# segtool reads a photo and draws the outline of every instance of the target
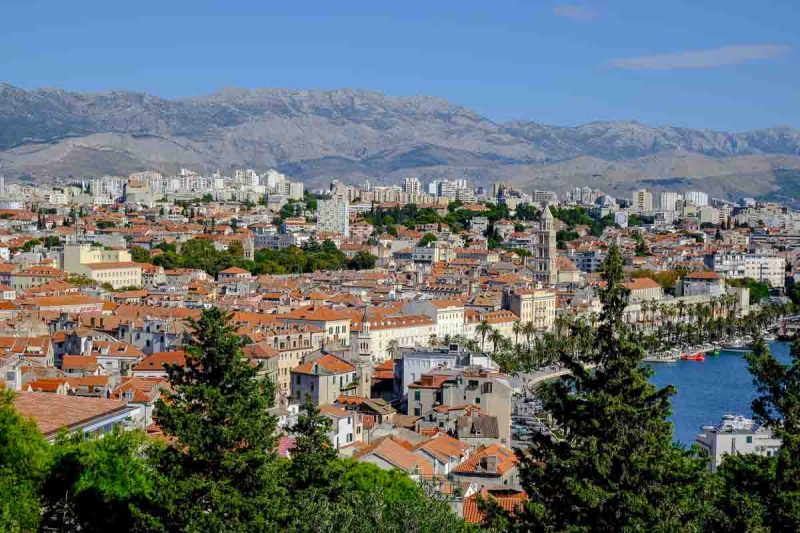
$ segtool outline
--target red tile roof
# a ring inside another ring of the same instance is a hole
[[[351,372],[355,371],[355,367],[347,362],[329,354],[325,354],[317,360],[308,362],[298,366],[292,369],[292,373],[299,373],[304,374],[319,375],[323,373],[336,374]]]
[[[518,463],[518,459],[513,451],[498,444],[493,444],[488,446],[480,446],[470,458],[456,467],[453,472],[464,474],[492,474],[492,472],[488,472],[486,468],[486,459],[489,457],[497,457],[497,465],[496,474],[503,474]]]
[[[46,393],[30,392],[19,392],[14,398],[14,406],[22,416],[33,419],[41,431],[48,437],[53,435],[63,427],[70,429],[82,426],[96,419],[127,410],[127,403],[123,401],[71,396],[63,396]]]
[[[483,513],[479,510],[478,499],[493,499],[506,511],[513,514],[528,500],[527,496],[522,490],[508,489],[504,489],[497,489],[483,490],[479,493],[471,495],[464,500],[463,509],[463,517],[466,522],[476,524],[481,524],[483,520]]]

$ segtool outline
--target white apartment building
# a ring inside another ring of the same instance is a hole
[[[540,191],[536,190],[538,191],[534,191],[532,198],[533,202],[543,205],[548,204],[557,204],[557,194],[552,191]]]
[[[660,195],[660,211],[676,211],[678,207],[678,204],[684,199],[680,193],[672,192],[662,192]]]
[[[405,177],[403,184],[403,192],[406,194],[420,194],[422,191],[422,185],[418,178],[414,177]]]
[[[316,228],[317,232],[325,232],[338,233],[345,237],[349,237],[349,201],[340,197],[327,200],[318,200],[317,217],[317,221]]]
[[[436,325],[435,334],[440,338],[447,336],[464,335],[464,304],[459,300],[418,300],[406,303],[403,308],[403,313],[412,315],[423,314],[435,321]]]
[[[703,432],[697,435],[696,442],[709,454],[711,473],[715,472],[722,462],[725,455],[734,455],[753,454],[770,458],[778,453],[782,444],[781,440],[774,436],[770,430],[762,426],[758,426],[751,420],[738,416],[726,415],[719,426],[706,426],[702,428]]]
[[[512,311],[524,323],[532,321],[538,330],[543,331],[551,329],[555,321],[556,309],[556,294],[552,290],[517,288],[503,291],[503,308]]]
[[[709,205],[709,197],[707,193],[700,191],[687,191],[684,196],[686,201],[698,207],[704,207]]]
[[[365,322],[351,324],[351,345],[355,346],[367,341],[374,362],[380,363],[390,358],[389,348],[392,341],[397,343],[398,348],[427,346],[431,336],[437,333],[437,325],[431,317],[425,314],[405,315],[370,318]]]
[[[721,219],[719,210],[715,208],[706,206],[699,209],[698,215],[699,223],[701,224],[708,223],[716,225],[720,223]]]
[[[785,270],[786,260],[784,256],[775,254],[755,253],[727,253],[725,254],[707,254],[704,258],[705,266],[727,279],[736,279],[751,278],[760,282],[767,282],[772,288],[784,288],[786,274]]]
[[[632,208],[636,211],[641,213],[645,212],[649,212],[653,210],[653,198],[652,193],[643,188],[632,193]]]

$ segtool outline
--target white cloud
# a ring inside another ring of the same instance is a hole
[[[597,14],[595,10],[587,6],[578,4],[562,4],[555,6],[554,11],[555,15],[568,18],[585,21],[594,19]]]
[[[734,45],[710,49],[690,50],[666,54],[648,55],[614,60],[610,63],[612,67],[631,70],[664,70],[687,69],[708,69],[760,60],[773,59],[790,52],[789,46],[769,44],[754,44],[752,45]]]

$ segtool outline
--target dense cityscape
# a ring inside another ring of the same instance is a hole
[[[657,439],[665,460],[680,462],[700,492],[725,481],[708,476],[745,467],[725,460],[730,456],[776,460],[784,440],[798,438],[779,397],[763,401],[757,422],[740,415],[726,417],[719,426],[699,428],[695,451],[671,443],[668,394],[654,404],[625,395],[647,394],[648,365],[701,360],[725,350],[749,352],[755,377],[770,356],[763,339],[793,336],[800,215],[785,206],[744,198],[734,203],[699,191],[635,191],[623,199],[586,187],[565,191],[521,191],[499,181],[484,189],[461,179],[427,182],[409,176],[397,185],[350,185],[334,180],[325,190],[308,190],[302,182],[273,170],[204,175],[185,169],[173,177],[153,171],[44,185],[0,182],[0,376],[4,455],[19,455],[21,463],[4,467],[2,488],[26,504],[4,501],[1,517],[19,530],[229,530],[233,530],[310,529],[296,509],[326,501],[319,530],[365,530],[474,528],[527,530],[578,519],[559,509],[557,474],[539,465],[568,469],[559,447],[572,439],[601,439],[609,431],[586,435],[592,394],[618,395],[650,422],[624,421],[609,402],[595,416],[613,416]],[[726,531],[744,517],[717,508],[705,514],[671,492],[680,472],[659,480],[679,510],[628,521],[635,530],[656,522]],[[615,394],[596,381],[614,376],[625,386]],[[717,488],[715,504],[725,507],[732,487]],[[375,517],[358,519],[365,497]],[[609,449],[626,443],[608,433]],[[589,470],[580,479],[590,487]]]

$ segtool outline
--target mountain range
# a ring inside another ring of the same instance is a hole
[[[182,167],[205,171],[238,168],[276,168],[315,187],[335,178],[350,182],[395,183],[405,175],[426,179],[464,177],[482,185],[502,179],[524,189],[565,189],[585,185],[620,194],[645,185],[650,189],[701,188],[716,196],[764,196],[774,198],[800,197],[800,130],[780,127],[736,133],[665,126],[651,127],[632,121],[594,122],[572,127],[552,126],[529,121],[497,122],[441,99],[423,96],[395,97],[363,90],[297,91],[278,89],[227,89],[205,96],[171,99],[135,92],[76,93],[55,89],[24,90],[8,84],[0,84],[0,172],[7,178],[46,181],[55,178],[86,178],[107,174],[120,175],[150,169],[171,173]]]

